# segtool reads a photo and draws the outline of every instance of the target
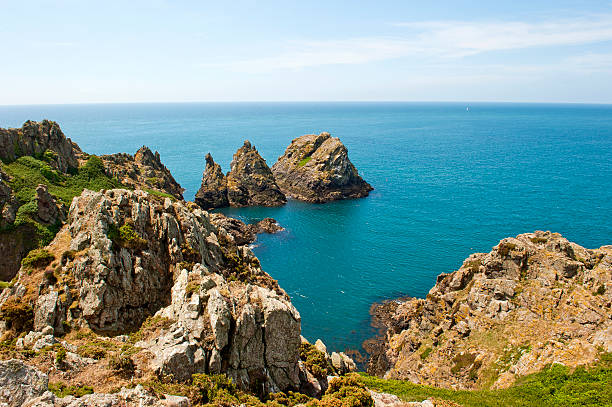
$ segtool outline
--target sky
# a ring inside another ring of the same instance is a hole
[[[612,0],[423,1],[324,1],[260,0],[206,1],[154,0],[113,1],[59,0],[52,1],[0,0],[0,105],[133,102],[262,101],[474,101],[612,103]]]

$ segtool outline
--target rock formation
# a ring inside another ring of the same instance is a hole
[[[22,156],[31,156],[43,158],[53,167],[60,171],[65,173],[78,168],[77,154],[80,154],[80,148],[70,140],[66,138],[57,123],[52,121],[44,120],[42,122],[26,121],[21,128],[12,128],[6,129],[0,128],[0,159],[5,162],[11,162]]]
[[[266,218],[254,224],[246,224],[238,219],[232,218],[219,213],[210,214],[211,222],[215,225],[226,230],[234,239],[237,245],[244,245],[254,243],[257,237],[257,234],[264,233],[273,234],[285,230],[273,218]]]
[[[148,147],[144,146],[138,150],[134,156],[124,153],[120,153],[100,156],[104,164],[106,172],[110,177],[115,177],[124,185],[136,189],[153,190],[174,196],[176,198],[182,200],[184,189],[176,181],[168,169],[162,164],[160,156],[158,152],[153,153]]]
[[[278,186],[270,169],[263,158],[259,154],[255,147],[251,145],[249,141],[245,141],[243,146],[237,150],[233,157],[231,164],[230,172],[227,175],[228,197],[231,206],[278,206],[286,203],[286,198]]]
[[[308,202],[319,203],[342,199],[357,198],[367,196],[373,188],[358,175],[358,171],[348,158],[348,151],[338,138],[331,137],[329,133],[322,133],[318,135],[307,135],[294,139],[284,153],[272,167],[272,171],[280,188],[287,196]]]
[[[66,224],[46,250],[55,260],[49,272],[42,263],[33,270],[22,269],[16,284],[0,296],[0,315],[6,315],[19,303],[33,308],[32,328],[37,335],[22,344],[44,340],[42,347],[55,344],[53,336],[64,332],[66,326],[107,334],[127,333],[144,326],[148,316],[162,325],[153,334],[141,335],[135,349],[145,349],[133,356],[139,371],[180,381],[189,379],[193,373],[227,373],[240,388],[248,389],[262,384],[267,392],[299,387],[300,316],[285,293],[271,277],[261,270],[258,260],[246,246],[237,245],[233,236],[224,229],[213,224],[208,213],[193,204],[155,196],[142,191],[110,190],[104,192],[85,191],[72,202]],[[9,319],[8,330],[18,329],[17,322]]]
[[[220,165],[215,163],[211,155],[207,154],[205,158],[206,162],[206,166],[203,174],[201,186],[197,192],[195,198],[196,205],[197,204],[204,209],[228,207],[229,203],[226,178],[221,169]]]
[[[279,188],[269,167],[249,141],[245,141],[243,146],[234,154],[230,170],[226,176],[224,176],[219,165],[214,162],[210,154],[206,154],[206,167],[203,175],[202,184],[196,195],[195,202],[205,209],[231,206],[235,207],[254,206],[278,206],[286,203],[286,198]]]
[[[370,341],[365,346],[372,355],[368,368],[370,373],[409,380],[423,384],[457,388],[507,387],[518,377],[541,370],[546,364],[561,363],[570,367],[592,363],[597,360],[601,351],[612,352],[612,245],[591,251],[566,240],[559,233],[535,232],[504,239],[489,253],[472,254],[456,272],[440,275],[426,298],[393,301],[374,308],[373,312],[387,329],[380,342]]]

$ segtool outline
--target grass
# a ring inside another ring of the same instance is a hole
[[[608,353],[602,355],[601,361],[590,368],[579,367],[572,372],[569,368],[559,365],[554,365],[534,374],[526,376],[520,379],[511,388],[495,390],[451,390],[414,384],[406,381],[382,379],[362,374],[360,378],[369,388],[388,393],[394,394],[406,401],[420,401],[430,398],[434,398],[452,401],[466,407],[497,406],[516,406],[520,407],[543,406],[559,407],[586,406],[612,406],[612,354]]]
[[[51,225],[42,224],[37,219],[38,206],[36,200],[36,189],[39,184],[47,185],[50,194],[54,195],[58,200],[68,206],[71,204],[73,198],[81,194],[84,189],[95,190],[118,188],[124,187],[116,180],[105,175],[103,162],[96,156],[91,155],[87,162],[72,174],[65,174],[54,169],[43,159],[50,159],[51,152],[40,157],[23,156],[10,163],[0,163],[2,170],[8,174],[11,179],[8,183],[20,204],[14,224],[5,227],[0,233],[14,233],[18,231],[27,234],[34,247],[43,247],[49,244],[61,227],[61,222]]]
[[[73,396],[78,398],[88,394],[92,394],[94,392],[92,387],[88,386],[83,386],[67,385],[63,383],[59,382],[53,383],[53,382],[48,385],[49,390],[57,397],[62,398],[68,396]]]
[[[309,156],[305,158],[303,158],[300,162],[299,160],[298,166],[301,167],[305,166],[312,158],[313,157]]]
[[[163,198],[169,198],[173,201],[176,201],[177,199],[176,197],[170,194],[162,192],[157,190],[146,188],[142,188],[142,190],[152,195]]]

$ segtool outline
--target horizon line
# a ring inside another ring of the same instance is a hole
[[[547,104],[568,105],[601,105],[605,106],[612,105],[612,102],[582,102],[560,101],[492,101],[481,100],[467,101],[439,100],[344,100],[256,100],[212,101],[155,101],[103,102],[80,102],[58,103],[30,103],[8,104],[0,104],[0,107],[16,107],[39,106],[69,106],[92,105],[107,105],[168,104],[256,104],[294,103],[296,104],[303,103],[353,103],[357,104],[362,103],[386,103],[390,104],[397,103],[415,103],[432,104],[438,103],[445,104],[522,104],[543,105]]]

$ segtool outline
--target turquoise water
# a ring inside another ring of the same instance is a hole
[[[370,334],[368,307],[374,302],[403,295],[424,296],[433,285],[438,274],[455,270],[471,252],[490,250],[501,238],[539,229],[556,231],[590,249],[612,243],[612,106],[590,105],[471,104],[441,103],[246,103],[242,104],[152,104],[36,106],[0,106],[0,127],[20,126],[24,120],[48,118],[59,122],[65,133],[89,153],[135,152],[143,143],[160,152],[163,161],[186,189],[185,199],[192,199],[200,183],[205,154],[209,151],[226,172],[233,153],[248,138],[271,166],[293,138],[303,134],[326,131],[341,138],[349,150],[350,158],[375,190],[367,199],[313,205],[292,201],[282,208],[229,209],[224,211],[249,221],[271,215],[288,230],[277,235],[261,236],[255,251],[265,269],[286,289],[302,316],[303,335],[311,339],[322,338],[331,349],[356,349]]]

